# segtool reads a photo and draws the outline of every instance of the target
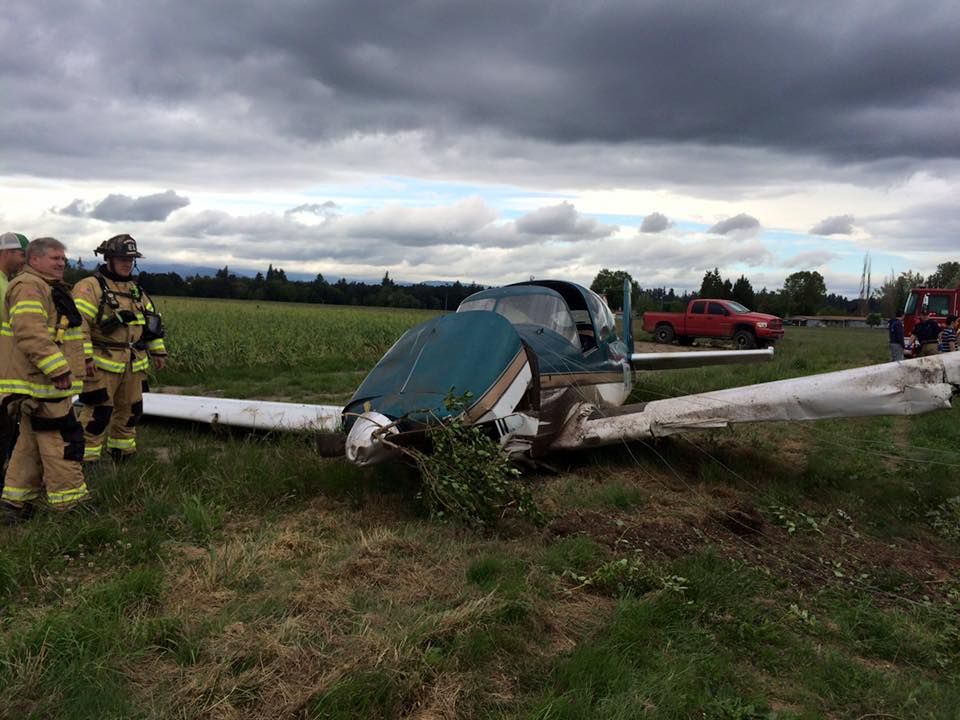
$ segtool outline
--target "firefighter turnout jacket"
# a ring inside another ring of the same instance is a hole
[[[84,335],[80,318],[70,301],[69,285],[48,277],[28,266],[9,283],[5,301],[7,316],[0,332],[0,394],[28,397],[44,400],[69,398],[81,392],[84,373]],[[72,387],[65,389],[57,389],[51,380],[69,371],[73,372]]]
[[[99,370],[117,374],[123,373],[129,367],[132,372],[146,372],[149,362],[149,355],[166,355],[163,337],[156,337],[144,340],[144,333],[149,316],[155,313],[154,304],[133,278],[122,278],[111,273],[105,266],[101,266],[94,276],[81,279],[74,287],[74,297],[77,307],[87,320],[89,331],[89,341],[85,348],[87,356],[92,356],[94,363]]]
[[[89,494],[84,482],[81,465],[84,449],[83,432],[72,407],[72,396],[81,391],[85,367],[83,321],[69,293],[69,286],[28,266],[9,285],[5,299],[8,320],[3,322],[0,334],[0,392],[3,396],[3,411],[14,402],[21,417],[20,434],[8,466],[2,493],[3,502],[17,509],[45,496],[51,509],[62,510],[86,500]],[[52,380],[71,372],[72,385],[58,389]]]

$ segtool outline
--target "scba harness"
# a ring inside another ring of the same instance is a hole
[[[145,350],[148,342],[163,338],[165,334],[161,313],[148,309],[143,301],[144,293],[136,282],[130,280],[132,287],[130,293],[112,290],[108,285],[102,273],[98,271],[94,275],[97,279],[101,289],[101,298],[94,322],[104,334],[110,333],[122,326],[143,325],[144,329],[139,340],[135,343],[123,343],[108,341],[97,341],[95,345],[110,348],[130,348]],[[120,309],[120,297],[132,299],[136,311]],[[110,313],[106,313],[109,307]]]
[[[57,344],[61,344],[68,329],[81,327],[82,323],[82,318],[70,293],[63,287],[59,285],[52,285],[51,289],[53,302],[57,312],[57,316],[55,324],[56,331],[53,339]]]

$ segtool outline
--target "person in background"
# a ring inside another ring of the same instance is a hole
[[[3,333],[8,333],[10,329],[4,300],[9,282],[20,272],[25,262],[25,252],[28,242],[25,236],[17,233],[8,232],[0,235],[0,317]],[[2,490],[5,469],[17,437],[17,423],[6,411],[0,411],[0,490]]]
[[[82,378],[85,372],[83,321],[63,280],[66,265],[65,246],[55,238],[38,238],[29,243],[26,253],[26,267],[9,285],[4,302],[11,329],[0,335],[0,386],[3,392],[2,406],[6,410],[12,403],[21,415],[20,432],[8,467],[0,505],[0,522],[9,525],[25,520],[32,514],[33,504],[44,495],[51,510],[66,510],[83,504],[89,497],[82,470],[83,431],[73,409],[73,396],[82,390]]]
[[[949,352],[953,352],[957,350],[957,337],[958,321],[958,316],[954,315],[948,315],[946,319],[946,326],[941,332],[939,336],[939,344],[938,348],[940,353]]]
[[[888,325],[889,342],[891,361],[900,361],[904,360],[904,339],[903,310],[898,310],[895,317],[889,320]]]
[[[9,281],[21,271],[25,262],[25,251],[27,242],[25,237],[17,233],[9,232],[0,235],[0,298],[5,297]],[[8,319],[5,314],[1,317],[5,323]],[[5,313],[5,307],[0,312]]]
[[[925,320],[914,327],[913,335],[914,341],[914,353],[916,357],[920,357],[938,354],[939,337],[941,329],[935,312],[928,312]]]

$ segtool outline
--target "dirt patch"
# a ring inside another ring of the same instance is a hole
[[[890,541],[875,538],[851,521],[822,508],[806,508],[814,516],[828,519],[817,528],[795,528],[793,532],[782,526],[763,508],[755,506],[749,493],[727,486],[717,493],[717,488],[694,485],[676,490],[654,480],[648,489],[654,501],[628,512],[577,509],[556,517],[544,530],[549,538],[585,535],[609,549],[614,556],[641,554],[654,562],[668,561],[709,548],[712,552],[761,568],[786,580],[791,586],[813,591],[833,585],[847,585],[871,592],[880,604],[909,601],[947,601],[960,573],[960,557],[936,537]],[[650,484],[650,479],[637,478],[637,485]]]

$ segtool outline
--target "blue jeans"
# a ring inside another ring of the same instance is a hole
[[[904,360],[904,348],[902,344],[896,343],[889,343],[891,359],[891,361],[900,361]]]

